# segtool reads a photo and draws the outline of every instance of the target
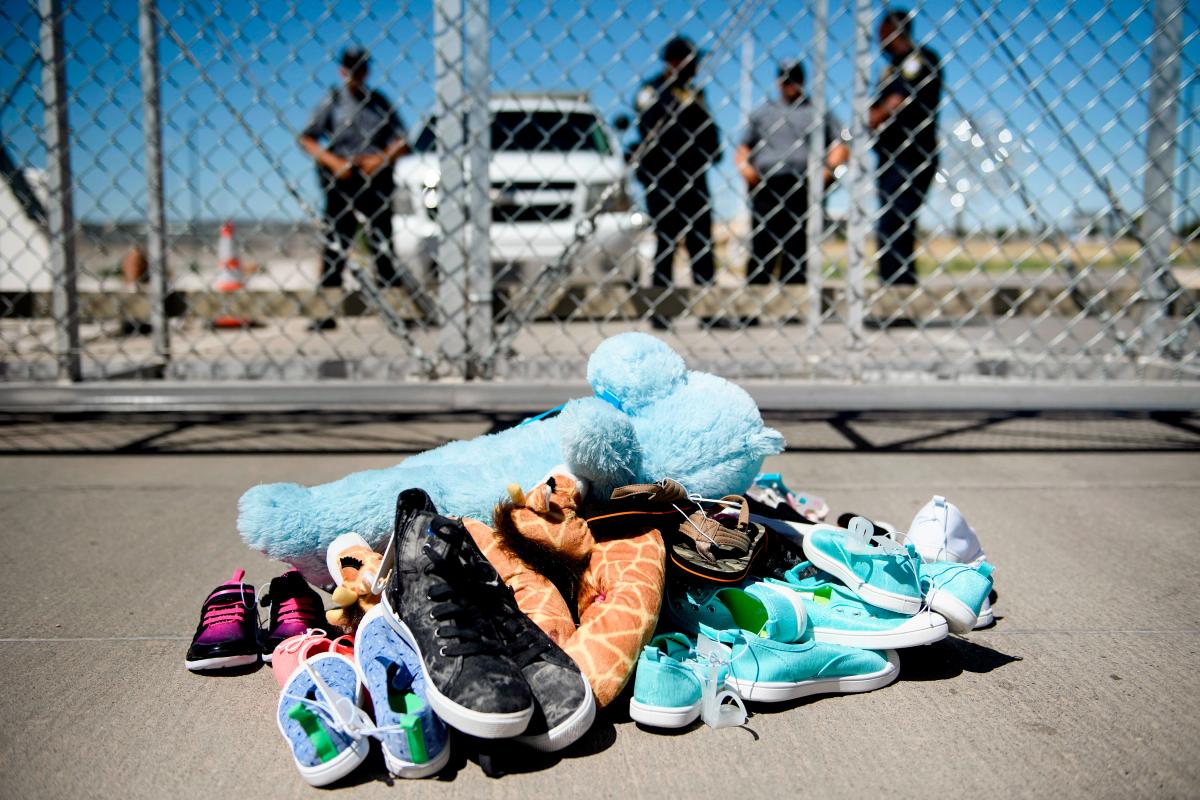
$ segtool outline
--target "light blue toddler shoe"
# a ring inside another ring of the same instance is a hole
[[[728,665],[699,656],[688,636],[678,633],[668,633],[654,637],[640,654],[634,680],[634,691],[629,710],[634,721],[651,727],[673,729],[686,727],[702,717],[713,727],[743,724],[746,712],[739,699],[723,690]]]
[[[899,649],[930,644],[945,638],[949,632],[946,619],[934,611],[924,610],[914,615],[899,614],[866,604],[845,587],[823,572],[801,578],[806,573],[815,572],[809,562],[803,562],[784,573],[783,580],[769,579],[749,587],[747,591],[759,599],[773,592],[798,597],[803,603],[808,620],[808,630],[815,641],[867,649]]]
[[[941,561],[921,564],[919,568],[922,584],[929,607],[946,618],[951,631],[958,633],[966,633],[977,626],[980,614],[988,600],[993,584],[991,576],[994,568],[989,562],[983,561],[976,566],[951,562]]]
[[[312,786],[325,786],[349,774],[365,760],[369,752],[369,738],[361,731],[370,726],[370,721],[360,707],[363,699],[355,666],[342,654],[322,653],[303,660],[282,688],[277,709],[277,726],[290,747],[293,759],[303,779]]]
[[[851,519],[849,530],[822,524],[815,525],[804,538],[803,551],[812,564],[832,575],[863,601],[880,608],[912,616],[922,610],[923,598],[919,569],[920,558],[912,546],[903,546],[887,535],[871,536],[872,524],[859,517]]]
[[[372,702],[375,722],[374,736],[380,740],[386,765],[391,774],[404,778],[423,778],[439,772],[449,761],[450,749],[445,723],[431,710],[425,691],[425,681],[416,652],[392,627],[386,618],[384,604],[379,604],[366,613],[359,625],[355,639],[355,666]]]

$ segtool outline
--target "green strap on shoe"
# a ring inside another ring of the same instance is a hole
[[[419,715],[424,709],[424,704],[418,696],[412,693],[407,693],[404,698],[407,713],[402,716],[399,724],[406,736],[412,762],[418,764],[426,763],[429,759],[423,729]]]
[[[338,755],[338,751],[321,719],[303,703],[296,703],[287,711],[287,716],[297,722],[308,737],[313,746],[319,760],[323,763],[330,761]]]

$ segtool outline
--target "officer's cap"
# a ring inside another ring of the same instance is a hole
[[[803,86],[805,81],[805,71],[802,63],[796,60],[785,60],[779,64],[777,74],[781,82],[789,83],[799,86]]]
[[[357,45],[347,45],[342,51],[339,58],[339,62],[341,66],[353,72],[358,70],[367,68],[370,60],[369,53],[363,48]]]
[[[689,57],[700,58],[703,54],[690,39],[682,36],[677,36],[668,41],[663,47],[661,55],[664,62],[679,62],[686,61]]]

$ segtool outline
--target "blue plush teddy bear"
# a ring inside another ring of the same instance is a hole
[[[603,341],[589,359],[587,376],[596,396],[569,401],[558,415],[466,441],[456,441],[411,457],[396,466],[352,474],[332,483],[309,488],[291,483],[260,485],[249,489],[239,501],[238,530],[246,543],[270,557],[297,566],[312,583],[329,583],[324,551],[338,535],[355,530],[375,547],[391,532],[397,493],[414,485],[426,490],[443,513],[489,520],[493,508],[511,483],[532,487],[560,463],[590,483],[593,496],[605,497],[618,486],[673,477],[691,491],[710,498],[742,492],[750,486],[765,457],[782,451],[784,442],[780,433],[764,426],[755,402],[741,387],[714,375],[687,370],[681,357],[658,339],[642,333],[624,333]]]

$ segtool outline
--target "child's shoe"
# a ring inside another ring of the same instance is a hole
[[[263,660],[269,663],[277,646],[285,640],[305,633],[311,629],[320,629],[326,624],[322,599],[308,584],[299,571],[293,569],[271,580],[267,592],[259,599],[262,606],[270,606],[269,623],[261,638],[261,649]]]
[[[823,498],[802,492],[796,492],[785,486],[781,473],[759,473],[754,480],[754,486],[773,493],[784,502],[806,521],[815,523],[823,521],[829,513],[829,507]]]
[[[822,524],[813,527],[803,541],[803,552],[815,566],[836,578],[862,600],[872,605],[901,614],[914,615],[922,609],[923,601],[919,570],[920,559],[913,545],[902,546],[889,536],[871,534],[873,526],[863,518],[857,517],[851,520],[850,531]]]
[[[985,561],[977,567],[951,562],[934,562],[921,564],[919,568],[927,602],[932,609],[946,618],[951,630],[956,633],[965,633],[977,627],[986,603],[988,616],[992,614],[988,599],[993,583],[991,576],[993,569],[992,565]]]
[[[355,638],[354,663],[372,701],[376,726],[388,771],[401,778],[421,778],[433,775],[442,769],[449,760],[450,748],[447,730],[441,719],[433,713],[426,696],[426,684],[416,652],[391,626],[385,617],[385,607],[378,605],[368,611],[359,624]]]
[[[234,572],[230,581],[214,589],[203,602],[201,619],[186,655],[185,665],[188,670],[197,671],[225,669],[258,663],[260,655],[257,639],[257,617],[255,611],[255,587],[243,582],[244,570],[239,569]]]
[[[824,573],[815,570],[810,563],[804,562],[784,573],[783,580],[769,579],[749,587],[747,592],[761,598],[765,592],[792,594],[801,598],[808,618],[808,630],[815,641],[876,650],[909,648],[933,643],[946,637],[949,632],[947,621],[935,611],[924,610],[912,616],[889,611],[866,604],[845,587]],[[801,577],[811,572],[817,573],[807,577]]]
[[[687,635],[676,633],[666,633],[655,637],[641,652],[635,675],[634,692],[630,702],[630,716],[636,722],[655,728],[674,729],[686,727],[702,717],[712,727],[739,725],[745,721],[746,713],[740,697],[728,690],[723,689],[728,670],[728,665],[699,656]]]
[[[958,508],[941,496],[934,496],[915,516],[905,537],[905,541],[914,545],[923,560],[929,562],[940,561],[976,565],[986,558],[977,534],[967,522]]]
[[[327,638],[325,631],[318,629],[309,629],[306,633],[291,637],[277,645],[270,660],[271,668],[277,682],[281,688],[305,659],[322,652],[332,652],[352,658],[354,653],[353,639],[345,635],[335,640]]]
[[[312,786],[325,786],[349,774],[365,760],[369,752],[370,720],[362,710],[363,696],[354,664],[343,655],[326,652],[301,660],[301,666],[290,676],[281,693],[277,709],[277,726],[290,747],[293,759],[303,779]]]

